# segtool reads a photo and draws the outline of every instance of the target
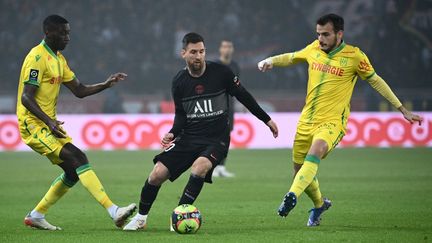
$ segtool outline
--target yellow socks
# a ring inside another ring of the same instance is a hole
[[[295,193],[298,199],[299,198],[301,194],[312,182],[317,173],[318,165],[320,161],[321,160],[317,157],[313,155],[307,155],[306,157],[303,165],[295,177],[292,185],[289,191]]]
[[[82,184],[92,195],[103,207],[107,209],[114,205],[106,193],[101,183],[98,178],[94,172],[91,168],[89,164],[85,164],[76,169],[76,171]]]
[[[76,182],[70,181],[66,178],[64,173],[55,179],[48,191],[42,199],[35,208],[34,211],[36,211],[41,214],[46,214],[47,210],[61,198]]]
[[[322,206],[324,202],[319,187],[319,183],[316,176],[314,178],[311,183],[305,190],[305,192],[313,202],[315,208],[318,208]]]
[[[82,184],[103,207],[107,209],[111,217],[113,218],[118,207],[114,205],[107,195],[101,183],[89,164],[85,164],[76,169],[79,178]],[[70,181],[65,177],[64,173],[55,179],[48,191],[42,199],[31,213],[32,217],[44,217],[48,209],[60,199],[76,182]]]

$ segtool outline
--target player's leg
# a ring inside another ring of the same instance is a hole
[[[223,177],[230,178],[235,177],[235,174],[227,170],[226,167],[227,157],[229,156],[227,156],[214,168],[213,173],[213,177]],[[234,105],[231,96],[230,99],[230,109],[229,116],[230,132],[232,132],[234,127],[234,111],[232,110],[233,105]]]
[[[219,144],[215,144],[200,148],[199,156],[193,162],[190,176],[187,184],[184,189],[183,193],[179,201],[179,205],[184,204],[193,204],[200,193],[202,189],[204,182],[212,183],[211,176],[212,178],[212,170],[227,156],[228,150],[229,142],[224,142],[228,146],[223,146]]]
[[[198,157],[194,162],[192,166],[191,173],[187,184],[185,187],[181,197],[179,201],[179,205],[184,204],[193,204],[196,199],[200,193],[203,187],[205,179],[208,173],[212,168],[213,164],[208,158],[204,157]]]
[[[321,140],[326,141],[328,146],[327,151],[321,158],[322,159],[336,147],[343,137],[345,133],[344,132],[343,125],[335,122],[329,122],[320,126],[318,130],[314,136],[314,140]],[[332,205],[331,201],[326,198],[322,198],[322,203],[315,203],[314,207],[309,211],[310,213],[307,224],[307,226],[316,226],[320,225],[321,217],[322,213],[329,209]],[[311,183],[310,187],[314,183]]]
[[[63,172],[62,174],[55,179],[47,192],[41,200],[33,210],[26,216],[25,220],[25,224],[29,226],[41,229],[52,230],[59,230],[62,228],[49,224],[45,219],[45,215],[50,207],[53,205],[68,192],[71,187],[73,187],[77,180],[72,180],[67,178]]]
[[[285,196],[278,210],[278,214],[283,217],[286,217],[291,210],[296,206],[298,197],[307,189],[315,178],[320,160],[327,150],[327,143],[322,140],[315,140],[310,148],[308,153],[305,157],[304,161],[302,165],[299,164],[295,169],[299,169],[295,176],[292,184],[288,192]]]
[[[73,186],[74,186],[79,179],[71,166],[67,166],[68,164],[64,162],[58,165],[65,171],[60,176],[55,179],[50,188],[44,197],[39,203],[36,207],[35,210],[44,214],[47,212],[50,207],[54,204]]]
[[[312,182],[316,175],[321,158],[327,153],[328,149],[327,142],[321,139],[316,139],[312,144],[311,148],[306,156],[303,164],[297,173],[294,179],[293,183],[289,191],[294,193],[296,196],[298,198]]]
[[[317,207],[317,208],[322,206],[324,202],[322,196],[319,186],[319,183],[316,175],[313,180],[309,186],[304,191],[312,201],[313,202],[315,207]],[[300,164],[296,162],[293,162],[294,172],[294,177],[293,175],[294,179],[297,173],[301,168],[303,164]]]
[[[168,169],[162,162],[158,161],[155,165],[152,171],[146,181],[141,191],[139,207],[139,211],[132,219],[123,229],[124,230],[134,231],[137,230],[145,229],[149,212],[154,202],[163,183],[170,178],[170,174]]]
[[[71,143],[67,143],[62,147],[60,154],[60,158],[64,161],[61,167],[69,171],[67,173],[76,173],[81,183],[90,193],[108,212],[108,213],[113,220],[117,227],[122,227],[128,217],[132,215],[136,208],[136,204],[131,204],[125,207],[119,207],[111,201],[106,192],[99,179],[91,167],[85,154],[78,148]]]
[[[162,185],[165,181],[169,179],[170,175],[167,167],[161,162],[157,162],[145,183],[142,189],[139,207],[139,213],[143,215],[147,215],[153,203],[157,196],[159,190]]]
[[[217,165],[213,172],[213,177],[231,178],[236,176],[235,175],[235,174],[231,172],[226,169],[226,164],[227,158],[228,157],[224,158],[218,166]]]
[[[52,225],[45,220],[45,215],[50,207],[56,203],[78,180],[78,178],[75,172],[71,173],[65,171],[53,181],[48,191],[34,209],[25,217],[24,222],[27,225],[35,228],[49,230],[58,230],[61,228]],[[46,156],[52,163],[58,165],[63,163],[59,156],[61,149],[65,143],[70,142],[72,138],[68,137],[61,139],[57,138],[51,135],[47,127],[41,124],[39,126],[32,124],[32,129],[27,131],[30,133],[30,137],[24,137],[29,134],[23,134],[23,138],[25,138],[25,142],[34,150],[39,153]]]
[[[169,148],[154,157],[153,161],[155,165],[144,185],[141,192],[139,211],[123,229],[132,231],[144,229],[146,225],[149,211],[156,198],[162,184],[168,179],[172,181],[176,180],[183,172],[189,169],[194,159],[194,154],[196,154],[195,148],[187,143],[187,141],[179,140]]]
[[[328,144],[325,140],[319,139],[314,140],[313,144],[307,156],[306,156],[304,164],[295,177],[294,182],[290,190],[299,195],[304,191],[308,192],[312,195],[311,199],[314,200],[315,207],[311,210],[311,214],[308,220],[307,226],[319,225],[320,215],[331,206],[331,202],[325,198],[323,199],[320,191],[318,182],[316,178],[316,174],[318,169],[318,166],[321,160],[327,153],[329,149]]]
[[[313,125],[299,122],[295,136],[294,140],[293,149],[293,153],[294,181],[298,173],[301,169],[305,161],[305,159],[310,149],[312,144],[313,134]],[[287,216],[290,211],[296,206],[297,202],[297,197],[299,196],[290,190],[284,197],[282,202],[278,210],[278,214],[283,217]]]

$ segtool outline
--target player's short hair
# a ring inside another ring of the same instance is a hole
[[[333,26],[335,33],[342,30],[343,32],[344,28],[344,20],[341,16],[331,13],[332,14],[327,14],[323,16],[322,16],[315,22],[319,25],[324,25],[330,22],[331,24],[332,22]]]
[[[204,42],[204,40],[202,36],[194,32],[190,32],[185,35],[182,40],[183,48],[183,49],[187,49],[186,48],[189,43],[193,43],[193,44],[201,42]]]
[[[64,17],[57,15],[50,15],[44,19],[43,24],[43,30],[44,32],[51,31],[57,28],[58,28],[58,26],[63,24],[67,24],[69,23]]]

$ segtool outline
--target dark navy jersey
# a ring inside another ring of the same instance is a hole
[[[222,62],[221,60],[217,60],[214,62],[228,66],[235,75],[239,78],[240,78],[240,68],[238,64],[235,61],[231,60],[231,62],[227,65],[223,63]],[[229,97],[229,119],[230,131],[234,130],[233,129],[234,121],[234,102],[232,97]]]
[[[231,60],[231,62],[227,65],[223,63],[222,62],[221,60],[217,60],[214,62],[228,66],[231,70],[236,76],[240,77],[240,68],[236,61]]]
[[[172,85],[172,93],[175,105],[175,118],[173,127],[170,132],[177,136],[193,138],[201,142],[205,141],[214,142],[229,142],[229,126],[228,115],[229,107],[228,96],[234,96],[256,116],[261,120],[266,123],[271,119],[261,108],[247,90],[242,86],[238,77],[232,72],[230,68],[224,65],[207,61],[205,72],[199,77],[192,77],[186,68],[182,70],[174,77]]]

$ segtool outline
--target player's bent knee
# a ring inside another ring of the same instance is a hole
[[[319,140],[314,141],[308,153],[309,155],[313,155],[321,159],[327,153],[328,149],[328,145],[326,141],[321,139],[317,139]]]
[[[69,144],[64,145],[60,152],[60,158],[64,161],[68,161],[72,164],[75,169],[85,164],[89,163],[86,155],[79,149],[72,145],[73,144],[67,143]]]
[[[87,156],[80,150],[79,149],[75,155],[75,160],[81,165],[87,164],[89,163],[88,160]]]
[[[209,159],[208,159],[204,157],[200,157],[193,163],[191,172],[196,175],[201,177],[205,177],[212,167],[213,166]]]
[[[79,180],[79,178],[75,171],[70,173],[65,173],[66,180],[67,178],[70,181],[74,182],[78,182]]]
[[[295,162],[293,163],[294,171],[294,178],[300,169],[301,169],[302,165],[303,164],[299,164]]]
[[[169,172],[167,168],[162,163],[158,162],[154,167],[152,171],[149,176],[148,180],[151,185],[158,186],[162,185],[169,177]]]

